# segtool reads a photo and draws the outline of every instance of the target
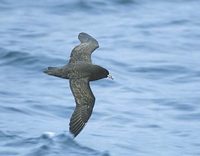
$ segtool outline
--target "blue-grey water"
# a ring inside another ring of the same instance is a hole
[[[61,0],[57,1],[51,0],[30,1],[24,0],[17,1],[11,0],[0,0],[0,156],[133,156],[200,156],[200,10],[200,0],[194,0],[89,0]],[[100,47],[92,54],[93,62],[107,68],[114,77],[114,81],[107,79],[92,82],[91,87],[96,97],[96,101],[92,117],[81,133],[74,140],[69,134],[68,127],[69,119],[74,109],[75,103],[67,80],[51,77],[42,72],[47,66],[62,66],[68,61],[72,48],[79,43],[77,36],[80,32],[89,33],[99,41]]]

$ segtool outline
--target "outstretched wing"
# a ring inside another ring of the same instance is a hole
[[[70,79],[70,87],[75,98],[76,103],[76,107],[71,117],[70,122],[70,132],[76,137],[84,127],[86,123],[90,117],[91,116],[95,101],[95,98],[90,88],[88,79],[84,78],[80,79]]]
[[[69,64],[76,63],[80,62],[91,63],[91,55],[93,51],[99,47],[99,45],[96,39],[95,39],[91,36],[87,34],[82,32],[82,33],[79,34],[78,39],[80,40],[81,44],[77,46],[72,50],[69,62]]]

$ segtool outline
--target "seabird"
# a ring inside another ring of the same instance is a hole
[[[91,55],[93,51],[99,47],[99,45],[96,39],[95,39],[91,36],[83,32],[78,35],[78,39],[79,39],[81,43],[74,48],[71,53],[70,59],[68,63],[62,67],[48,67],[48,69],[44,71],[44,73],[58,77],[66,79],[69,79],[70,87],[76,103],[76,107],[70,119],[69,128],[70,131],[73,135],[75,137],[80,133],[89,119],[92,113],[95,101],[95,97],[93,94],[89,84],[90,81],[98,80],[103,78],[107,78],[107,77],[112,79],[112,78],[111,74],[110,76],[108,70],[100,66],[92,64]]]

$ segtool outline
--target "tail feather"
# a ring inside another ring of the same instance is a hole
[[[49,67],[43,71],[45,73],[49,75],[50,75],[62,78],[68,79],[68,73],[67,75],[66,70],[63,70],[63,68],[53,67]]]
[[[50,75],[54,75],[53,74],[57,68],[58,67],[49,67],[43,71],[45,73]]]

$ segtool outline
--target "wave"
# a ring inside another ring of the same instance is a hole
[[[110,155],[106,152],[100,152],[96,150],[89,147],[83,146],[79,144],[72,138],[64,133],[59,134],[57,135],[51,132],[51,134],[55,135],[49,135],[50,133],[45,133],[38,137],[30,138],[26,138],[22,136],[14,134],[20,132],[4,132],[0,131],[0,144],[3,148],[5,150],[0,150],[0,155],[4,154],[6,155],[10,155],[12,154],[17,155],[17,154],[21,155],[25,153],[27,153],[24,155],[31,156],[45,155],[52,156],[60,156],[73,155],[80,156],[84,155],[91,156],[108,156]],[[15,152],[16,148],[21,150],[17,150],[17,152]],[[12,153],[9,152],[12,151]]]

